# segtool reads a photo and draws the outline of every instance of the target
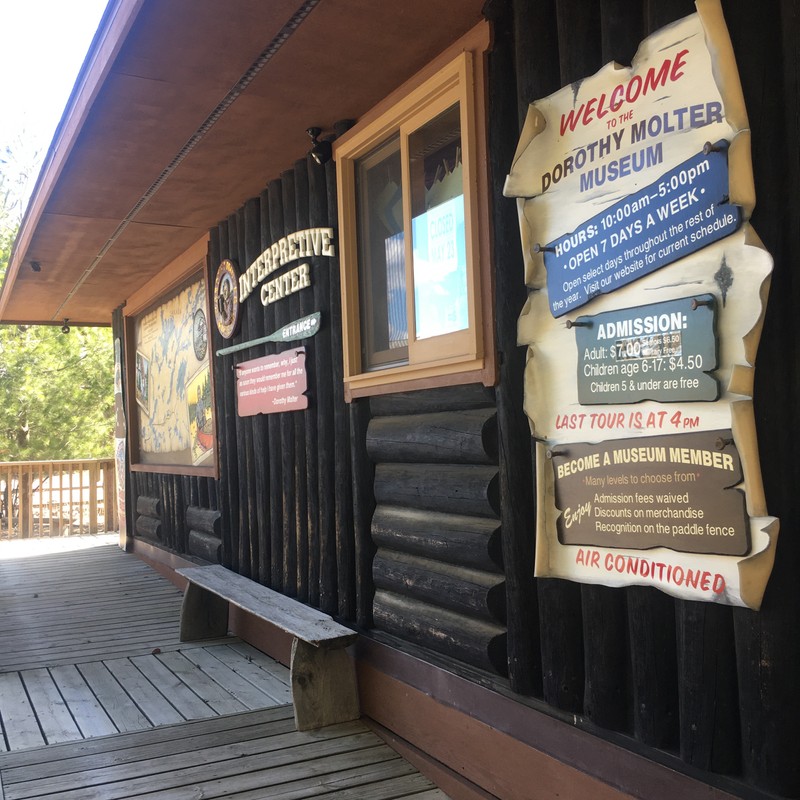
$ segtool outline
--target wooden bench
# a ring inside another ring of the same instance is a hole
[[[360,718],[354,663],[344,648],[356,640],[358,634],[333,620],[330,616],[239,575],[219,565],[210,565],[178,569],[177,573],[188,581],[182,606],[180,636],[181,641],[193,641],[224,637],[228,630],[228,609],[230,603],[268,622],[292,636],[290,672],[295,721],[298,730],[308,730]]]

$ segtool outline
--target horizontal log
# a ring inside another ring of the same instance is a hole
[[[497,436],[496,413],[494,408],[374,418],[369,425],[367,433],[367,451],[374,463],[389,462],[476,464],[497,464]]]
[[[503,675],[507,675],[506,632],[503,626],[476,619],[409,598],[380,590],[375,593],[374,606],[374,621],[377,628],[465,663]]]
[[[373,397],[370,401],[370,409],[372,416],[402,415],[493,407],[495,403],[494,389],[480,384],[468,384],[470,385],[437,388],[417,391],[396,393]]]
[[[160,540],[162,535],[162,524],[160,520],[147,516],[140,515],[136,517],[135,527],[136,533],[142,537],[154,540]]]
[[[498,574],[445,564],[421,557],[383,549],[379,549],[373,561],[373,578],[376,587],[491,622],[505,623],[506,616],[504,576]]]
[[[188,549],[189,553],[198,557],[214,563],[219,563],[221,559],[221,539],[207,533],[194,530],[190,530],[188,537]]]
[[[194,506],[188,506],[186,511],[185,524],[189,529],[213,535],[217,538],[221,538],[221,515],[220,511]]]
[[[464,465],[430,465],[380,464],[376,467],[374,491],[377,503],[448,513],[472,515],[491,518],[497,517],[499,510],[499,484],[497,468],[492,466]]]
[[[440,562],[492,572],[500,572],[503,568],[500,528],[499,522],[495,520],[458,514],[447,514],[382,505],[377,507],[372,520],[371,531],[372,539],[377,546],[429,558]]]
[[[141,495],[137,497],[136,508],[137,514],[157,519],[161,519],[162,507],[160,498]]]

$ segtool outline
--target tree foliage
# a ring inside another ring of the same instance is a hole
[[[65,335],[58,326],[24,326],[0,324],[0,461],[47,460],[110,457],[113,452],[114,398],[113,389],[113,349],[110,329],[98,328],[73,328]],[[20,221],[24,190],[31,172],[21,168],[15,161],[11,148],[6,147],[0,158],[0,276],[5,274]]]
[[[114,420],[112,344],[110,329],[74,328],[64,335],[58,326],[0,326],[0,460],[7,461],[110,457],[113,450],[113,426]]]

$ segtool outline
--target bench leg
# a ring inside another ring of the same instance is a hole
[[[360,714],[354,662],[344,649],[325,649],[312,646],[300,640],[294,639],[291,652],[291,680],[296,728],[300,731],[314,729],[359,718]]]
[[[186,588],[182,604],[180,630],[180,641],[193,641],[226,637],[228,629],[228,602],[217,595],[202,588],[190,582]]]

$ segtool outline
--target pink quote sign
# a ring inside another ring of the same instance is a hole
[[[305,368],[305,348],[294,348],[282,353],[249,361],[236,365],[237,387],[237,403],[239,416],[249,416],[261,413],[265,414],[304,409],[308,407],[308,398],[303,394],[307,389],[307,376]]]

